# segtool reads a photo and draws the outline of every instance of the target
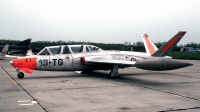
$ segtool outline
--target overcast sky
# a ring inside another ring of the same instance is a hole
[[[195,42],[200,43],[200,0],[0,0],[0,39],[6,39],[23,40],[28,38],[32,38],[32,41],[46,40],[53,41],[63,40],[64,41],[87,41],[101,43],[118,43],[142,41],[141,34],[147,33],[150,39],[154,42],[160,42],[167,41],[179,31],[188,31],[179,44],[183,44],[191,42]]]

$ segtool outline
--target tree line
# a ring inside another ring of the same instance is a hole
[[[64,41],[61,40],[57,41],[39,41],[31,42],[30,45],[30,49],[36,49],[40,50],[47,46],[65,45],[82,44],[87,44],[96,46],[101,48],[105,50],[117,50],[132,51],[130,50],[136,51],[140,51],[144,52],[145,50],[144,43],[140,41],[132,43],[131,42],[117,43],[101,43],[89,42],[73,41]],[[191,42],[183,45],[176,45],[173,49],[173,51],[180,51],[181,48],[185,46],[186,47],[200,48],[200,43]],[[16,44],[20,42],[19,40],[0,40],[1,43],[5,43],[11,45]],[[158,42],[154,44],[158,47],[158,48],[162,46],[162,45],[166,43],[167,42]]]

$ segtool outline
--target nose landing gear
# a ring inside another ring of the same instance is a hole
[[[24,73],[19,71],[20,70],[17,70],[18,74],[18,78],[20,79],[24,78]]]

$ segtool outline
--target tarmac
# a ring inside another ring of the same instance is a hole
[[[73,111],[78,112],[119,112],[123,111],[128,112],[189,112],[200,112],[200,61],[194,60],[180,60],[195,64],[193,66],[169,71],[149,71],[133,68],[119,69],[119,71],[121,78],[117,78],[111,79],[107,78],[109,71],[95,71],[91,73],[87,73],[79,74],[75,72],[60,72],[38,71],[34,71],[31,75],[25,73],[25,77],[22,79],[18,79],[16,70],[9,64],[10,59],[0,60],[0,112],[69,112]]]

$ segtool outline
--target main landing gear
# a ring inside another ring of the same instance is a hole
[[[118,72],[118,65],[113,65],[113,67],[110,73],[108,78],[120,78],[120,76]]]
[[[24,78],[24,73],[19,71],[20,70],[17,70],[18,74],[18,78],[20,79]]]

